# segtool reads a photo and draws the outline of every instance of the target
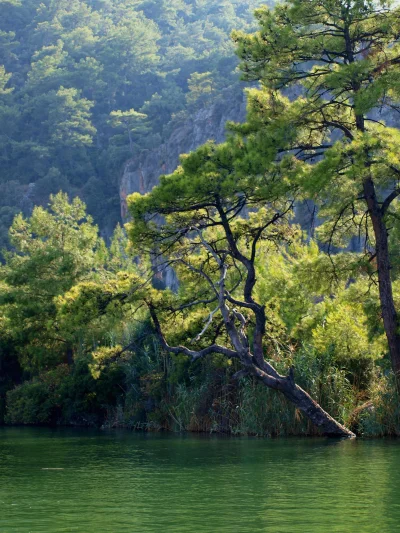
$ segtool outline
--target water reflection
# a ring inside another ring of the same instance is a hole
[[[397,531],[400,518],[398,495],[400,487],[399,460],[400,447],[397,441],[333,441],[318,439],[269,440],[186,436],[145,435],[126,432],[99,432],[93,431],[2,428],[0,432],[0,531],[6,533],[44,533],[77,532],[81,533],[174,532],[196,533],[200,532],[343,533],[356,531],[389,533]]]

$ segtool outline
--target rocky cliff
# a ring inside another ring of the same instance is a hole
[[[134,192],[146,193],[156,185],[160,176],[174,171],[179,163],[179,156],[192,151],[209,140],[213,140],[218,143],[225,139],[227,121],[243,122],[246,117],[246,103],[243,88],[237,85],[232,89],[226,89],[213,104],[203,108],[174,128],[167,141],[157,148],[144,152],[140,155],[127,161],[124,167],[120,183],[121,216],[124,221],[128,217],[126,199],[128,195]],[[315,227],[319,225],[318,214],[315,204],[311,201],[307,201],[296,204],[294,222],[298,223],[313,237]],[[371,112],[371,119],[377,122],[383,121],[390,126],[400,128],[400,116],[394,111],[387,111],[383,113],[378,109]],[[173,271],[162,274],[160,269],[159,276],[170,287],[175,286],[176,280]],[[362,243],[359,238],[353,238],[349,247],[352,252],[362,251]],[[293,97],[298,95],[298,91],[294,89],[290,92]],[[156,273],[159,268],[155,265]],[[165,276],[170,277],[166,281]]]
[[[147,193],[157,184],[160,175],[172,173],[179,165],[179,156],[192,151],[209,140],[213,140],[218,143],[223,142],[226,132],[225,126],[227,121],[244,121],[246,114],[246,103],[242,88],[237,87],[233,89],[226,89],[214,103],[197,111],[194,115],[175,127],[167,141],[156,149],[147,151],[127,161],[124,167],[120,184],[121,214],[124,221],[127,217],[126,202],[127,196],[134,192]]]

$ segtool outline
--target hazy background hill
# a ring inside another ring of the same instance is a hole
[[[172,146],[175,132],[184,130],[189,137],[178,143],[170,160],[176,161],[178,153],[214,137],[219,141],[225,119],[243,118],[243,104],[234,49],[229,37],[232,28],[254,28],[253,11],[263,0],[93,0],[0,0],[0,247],[7,245],[7,231],[15,214],[21,211],[28,215],[35,204],[47,204],[49,194],[63,190],[84,200],[104,235],[108,237],[121,217],[120,188],[122,204],[127,182],[126,161],[147,162],[153,153]],[[161,172],[162,160],[155,163]],[[203,117],[196,127],[196,117]]]

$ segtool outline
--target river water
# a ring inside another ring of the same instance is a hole
[[[143,434],[126,431],[108,432],[70,429],[0,428],[0,533],[57,533],[66,532],[89,533],[175,532],[190,533],[242,532],[295,533],[331,533],[336,532],[387,533],[400,532],[400,441],[393,440],[349,441],[335,441],[322,439],[294,439],[276,440]]]

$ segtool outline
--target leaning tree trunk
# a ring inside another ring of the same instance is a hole
[[[355,438],[355,434],[337,421],[324,410],[316,401],[312,399],[310,395],[295,383],[292,369],[288,377],[281,376],[275,372],[275,377],[272,377],[253,365],[251,373],[259,379],[268,387],[278,390],[298,409],[302,411],[311,422],[321,430],[322,434],[330,437]],[[270,370],[273,368],[268,365]]]
[[[239,359],[243,366],[243,370],[238,373],[245,375],[252,375],[261,381],[268,387],[280,392],[297,408],[302,411],[311,422],[320,429],[323,434],[330,437],[349,438],[354,438],[355,434],[337,421],[332,417],[306,392],[295,383],[293,369],[291,369],[287,377],[280,375],[271,364],[261,357],[255,358],[247,349],[240,349],[237,351],[215,344],[209,346],[199,351],[193,351],[184,346],[170,346],[167,342],[165,338],[153,304],[148,303],[149,310],[162,347],[170,353],[187,355],[194,361],[211,354],[218,353],[230,358]]]
[[[337,421],[324,410],[317,402],[313,400],[309,394],[294,383],[283,389],[282,392],[286,398],[290,401],[308,417],[312,423],[320,429],[324,435],[332,437],[339,437],[354,438],[355,434]]]

